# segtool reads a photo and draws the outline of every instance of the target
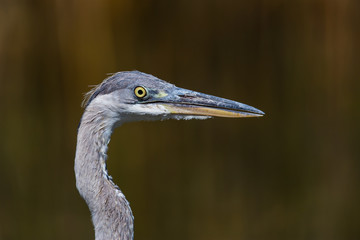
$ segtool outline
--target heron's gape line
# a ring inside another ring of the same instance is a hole
[[[95,230],[95,240],[132,240],[134,236],[133,222],[134,220],[130,206],[122,192],[113,182],[106,168],[107,154],[107,147],[113,130],[125,122],[148,120],[183,119],[202,119],[212,117],[257,117],[265,115],[262,111],[247,105],[237,102],[176,87],[151,75],[135,71],[129,72],[119,72],[109,77],[87,94],[84,103],[85,109],[79,125],[74,169],[76,178],[76,185],[80,194],[85,200],[90,210]]]

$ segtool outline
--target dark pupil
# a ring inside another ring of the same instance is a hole
[[[138,95],[143,95],[143,90],[138,90]]]

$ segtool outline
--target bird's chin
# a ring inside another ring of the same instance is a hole
[[[203,120],[207,119],[212,118],[211,116],[207,116],[195,115],[191,115],[177,114],[173,114],[169,116],[171,116],[171,119],[182,120],[190,120],[194,119],[199,120]]]

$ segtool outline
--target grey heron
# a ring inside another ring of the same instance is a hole
[[[113,129],[126,122],[145,120],[184,119],[201,119],[213,117],[229,117],[233,118],[246,117],[259,117],[265,115],[262,111],[250,106],[237,102],[177,87],[151,75],[136,71],[117,72],[106,79],[99,85],[93,88],[86,96],[83,105],[85,109],[78,128],[75,162],[74,168],[75,172],[77,189],[86,202],[90,210],[95,231],[95,240],[132,240],[134,236],[134,219],[129,203],[120,189],[113,181],[107,170],[106,164],[107,156],[107,148]]]

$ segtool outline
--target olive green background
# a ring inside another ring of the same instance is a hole
[[[88,86],[100,83],[109,73],[136,69],[156,76],[182,87],[239,101],[266,111],[266,117],[254,119],[215,119],[203,121],[175,121],[128,123],[115,131],[109,149],[109,171],[130,202],[135,216],[135,240],[167,239],[226,240],[234,239],[257,240],[320,239],[329,240],[360,239],[360,107],[360,48],[360,2],[356,0],[251,0],[244,1],[210,0],[159,1],[152,0],[0,0],[0,239],[94,239],[88,208],[76,190],[73,168],[77,126],[83,110],[80,105],[84,93],[90,90]]]

